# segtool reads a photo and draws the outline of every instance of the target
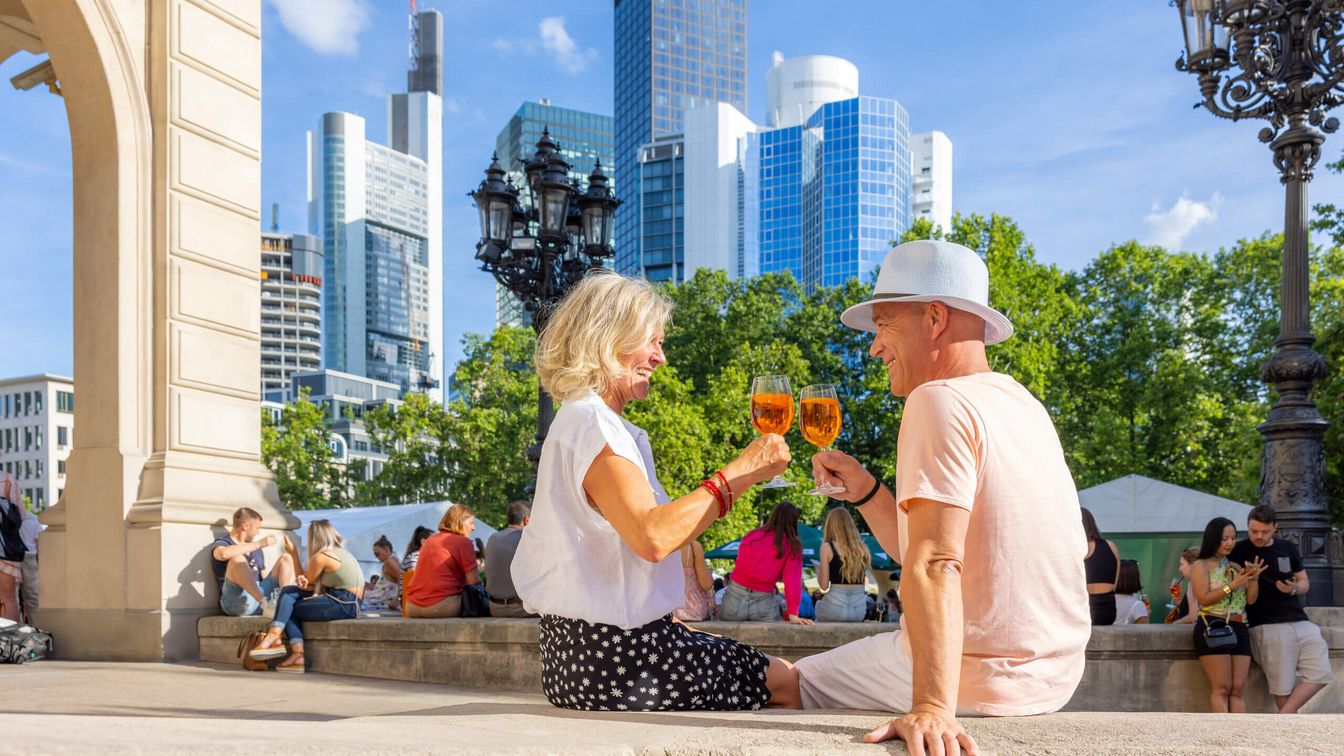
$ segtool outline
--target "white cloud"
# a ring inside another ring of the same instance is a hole
[[[1192,200],[1184,193],[1170,209],[1162,210],[1159,202],[1154,202],[1152,210],[1144,219],[1148,227],[1147,241],[1170,250],[1179,250],[1182,244],[1198,227],[1217,221],[1217,208],[1223,203],[1223,196],[1216,191],[1206,203]]]
[[[540,47],[538,47],[538,38],[522,38],[516,39],[498,38],[493,41],[492,45],[495,50],[502,53],[523,52],[534,55],[543,50],[553,55],[557,65],[568,74],[575,75],[585,70],[590,62],[598,58],[600,53],[594,48],[580,49],[579,45],[565,28],[565,20],[562,16],[543,18],[538,26]]]
[[[449,114],[457,114],[462,112],[463,108],[463,102],[460,98],[452,96],[443,97],[443,112]]]
[[[577,74],[583,71],[591,60],[597,59],[598,53],[594,48],[580,50],[576,42],[565,29],[565,21],[563,17],[547,17],[540,22],[539,28],[543,46],[546,50],[554,54],[557,64],[568,73]]]
[[[312,50],[320,54],[343,55],[355,55],[359,49],[358,35],[370,25],[367,0],[269,0],[277,11],[282,25],[291,34]]]

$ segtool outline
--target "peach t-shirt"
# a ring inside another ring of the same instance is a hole
[[[970,510],[961,581],[965,629],[958,707],[993,716],[1017,716],[1053,711],[1066,704],[1081,680],[1091,627],[1083,564],[1087,546],[1081,523],[1077,493],[1055,429],[1043,405],[1012,377],[997,373],[983,373],[921,384],[907,398],[899,434],[896,480],[901,554],[908,545],[908,503],[914,499],[927,499]]]

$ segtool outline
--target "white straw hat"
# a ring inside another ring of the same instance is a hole
[[[1012,323],[1003,315],[988,306],[988,268],[975,252],[961,245],[941,240],[918,240],[899,245],[890,250],[881,267],[872,299],[846,309],[841,316],[842,323],[860,331],[877,332],[872,317],[873,304],[884,302],[943,302],[949,307],[976,315],[985,321],[985,345],[995,344],[1010,338],[1014,331]]]

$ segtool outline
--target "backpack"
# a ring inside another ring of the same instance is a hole
[[[45,658],[53,652],[53,639],[51,634],[29,625],[15,624],[8,624],[0,628],[0,663],[22,664],[26,662]]]

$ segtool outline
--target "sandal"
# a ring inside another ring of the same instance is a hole
[[[260,644],[249,652],[249,656],[254,659],[267,660],[286,656],[288,652],[280,638],[276,637],[273,645],[268,646],[264,646]],[[266,643],[266,635],[260,643]]]
[[[296,661],[291,662],[287,661],[276,665],[275,669],[278,671],[297,672],[306,672],[306,666],[304,656],[299,656]]]

